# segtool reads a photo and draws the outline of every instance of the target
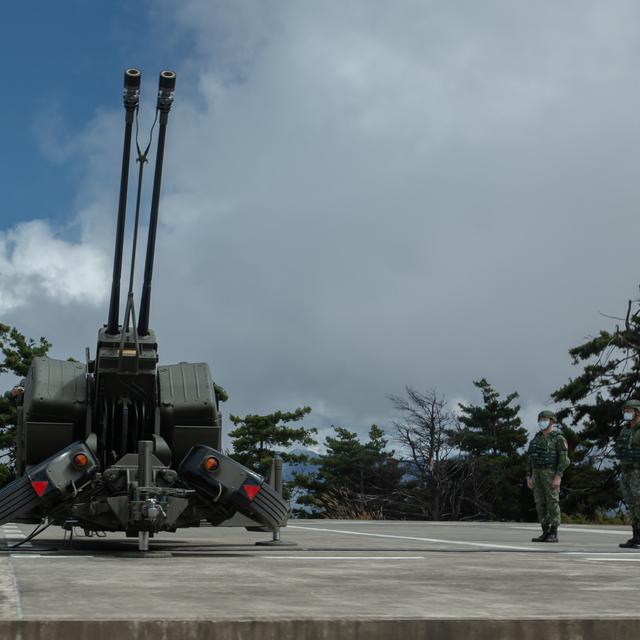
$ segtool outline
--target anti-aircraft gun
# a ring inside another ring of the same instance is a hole
[[[221,425],[213,380],[207,363],[182,363],[158,366],[158,347],[155,333],[149,327],[151,291],[167,123],[174,96],[176,73],[167,70],[160,73],[156,113],[158,136],[139,318],[136,322],[133,288],[143,172],[152,139],[143,152],[136,141],[139,164],[129,286],[123,321],[119,323],[120,295],[132,133],[137,120],[141,74],[137,69],[126,69],[124,83],[125,130],[111,293],[107,324],[99,330],[95,359],[82,363],[42,357],[34,360],[26,377],[23,398],[18,409],[16,459],[17,479],[0,490],[0,524],[10,521],[55,524],[69,530],[80,526],[86,533],[120,531],[138,537],[140,550],[147,550],[149,537],[158,532],[208,523],[276,531],[286,524],[289,514],[288,503],[262,477],[221,453]]]

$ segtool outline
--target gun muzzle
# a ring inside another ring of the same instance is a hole
[[[164,70],[160,72],[159,81],[159,90],[161,91],[165,90],[166,91],[173,92],[175,88],[176,80],[176,72],[169,70]]]
[[[169,110],[170,110],[174,97],[174,93],[176,82],[176,73],[169,70],[160,71],[157,103],[157,107],[160,112],[161,118],[161,123],[166,122]]]
[[[137,69],[133,68],[126,68],[124,75],[124,83],[125,89],[139,89],[140,85],[141,76],[141,72]]]

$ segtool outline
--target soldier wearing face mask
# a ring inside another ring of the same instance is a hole
[[[538,519],[542,527],[542,534],[538,537],[532,538],[532,542],[558,542],[557,529],[560,523],[560,514],[559,495],[562,477],[563,473],[569,465],[568,448],[567,442],[563,435],[554,428],[557,419],[554,412],[546,410],[538,414],[538,423],[539,431],[530,442],[527,453],[528,459],[527,484],[529,488],[533,490]]]
[[[620,466],[620,486],[623,497],[628,509],[632,526],[633,535],[628,541],[619,545],[623,548],[629,548],[640,549],[640,404],[640,400],[627,400],[623,408],[623,414],[624,424],[615,444],[615,450]]]

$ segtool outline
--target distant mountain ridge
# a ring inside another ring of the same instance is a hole
[[[291,464],[284,461],[283,468],[283,477],[284,481],[291,481],[295,473],[314,474],[317,470],[319,466],[319,462],[320,454],[310,449],[303,447],[296,447],[287,452],[299,455],[305,455],[310,458],[309,462],[298,464]]]

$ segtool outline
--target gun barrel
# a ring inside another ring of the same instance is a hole
[[[160,73],[157,106],[159,113],[159,128],[155,167],[150,216],[143,284],[138,325],[138,334],[144,336],[149,334],[149,322],[151,289],[159,208],[166,131],[168,116],[172,103],[176,80],[176,74],[172,71],[165,70]]]
[[[107,333],[113,335],[118,333],[119,323],[120,288],[125,226],[131,142],[134,115],[139,103],[139,92],[141,73],[136,69],[130,68],[125,70],[123,98],[125,110],[125,128],[118,211],[114,257],[113,274],[107,326]]]

